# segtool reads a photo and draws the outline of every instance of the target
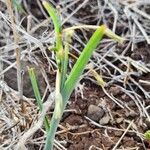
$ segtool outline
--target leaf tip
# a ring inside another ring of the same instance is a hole
[[[110,29],[106,28],[105,33],[107,36],[122,44],[123,44],[123,43],[125,39],[117,35],[112,31]]]

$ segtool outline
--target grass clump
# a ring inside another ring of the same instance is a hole
[[[61,22],[59,14],[56,10],[52,5],[45,1],[43,1],[43,5],[49,14],[53,22],[55,31],[55,39],[56,37],[55,46],[56,54],[57,70],[55,90],[55,108],[49,125],[46,117],[45,120],[44,125],[45,123],[47,133],[46,138],[46,142],[44,148],[44,150],[52,150],[56,131],[66,106],[71,94],[72,93],[90,58],[93,52],[102,39],[104,35],[106,35],[110,37],[119,42],[122,42],[123,39],[116,35],[104,25],[96,27],[96,30],[91,37],[84,48],[68,76],[66,75],[68,72],[67,67],[68,69],[68,63],[69,43],[71,42],[71,38],[73,33],[73,29],[70,28],[70,30],[66,30],[68,32],[63,32],[64,30],[62,30]],[[32,85],[35,95],[38,104],[40,108],[41,111],[42,109],[42,104],[41,97],[40,97],[35,76],[33,69],[29,69],[29,73]],[[65,39],[63,42],[62,38],[62,34],[65,34]],[[74,29],[76,29],[79,27],[75,27]]]

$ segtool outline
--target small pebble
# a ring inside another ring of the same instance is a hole
[[[124,119],[123,117],[119,117],[121,118],[117,118],[116,121],[118,124],[122,123]]]
[[[99,120],[99,124],[104,125],[108,124],[110,120],[110,117],[107,113],[104,117]]]
[[[88,107],[88,111],[87,116],[94,121],[98,122],[104,115],[104,113],[105,113],[103,108],[101,107],[99,107],[95,105],[91,105]]]

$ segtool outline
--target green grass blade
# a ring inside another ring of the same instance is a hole
[[[65,55],[66,55],[63,49],[62,38],[62,34],[61,23],[60,16],[59,16],[57,11],[56,10],[52,5],[45,1],[43,1],[43,5],[49,14],[52,19],[54,26],[55,30],[56,42],[56,60],[58,68],[61,73],[61,77],[62,79],[60,83],[62,84],[60,84],[60,88],[61,90],[64,84],[64,80],[63,79],[65,78],[66,74],[65,75],[66,71],[65,64],[64,65],[65,59]]]
[[[28,70],[29,74],[29,75],[33,89],[37,102],[38,105],[41,111],[43,109],[42,100],[41,102],[41,97],[38,86],[36,77],[34,71],[34,70],[35,69],[31,68]]]
[[[61,29],[62,31],[61,26],[61,24],[60,17],[57,12],[55,8],[53,8],[53,6],[49,3],[45,1],[43,1],[43,5],[47,11],[51,18],[53,22],[55,30],[56,36],[56,48],[59,52],[60,49],[62,49],[62,38],[61,40],[62,36],[61,38],[61,31],[62,33]]]
[[[85,67],[89,60],[93,52],[101,40],[105,32],[106,28],[106,26],[102,25],[104,26],[100,26],[94,33],[83,50],[80,56],[74,66],[69,76],[68,77],[67,81],[65,83],[64,88],[62,92],[62,95],[65,100],[66,101],[67,101],[76,85],[78,81],[80,76],[83,72]]]
[[[29,68],[28,70],[30,79],[31,81],[32,86],[36,100],[41,112],[42,112],[43,108],[42,98],[41,97],[38,86],[36,76],[33,68]],[[44,122],[45,127],[48,132],[49,129],[49,122],[47,117],[45,117]]]

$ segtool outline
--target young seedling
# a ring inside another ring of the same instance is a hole
[[[59,14],[56,10],[52,5],[45,1],[43,1],[43,5],[49,14],[53,22],[55,31],[55,36],[56,40],[54,49],[55,49],[56,54],[57,70],[56,78],[55,95],[55,108],[50,123],[50,127],[48,131],[47,132],[46,139],[46,143],[44,147],[44,150],[52,150],[56,131],[62,116],[65,108],[70,97],[70,96],[79,80],[93,52],[99,43],[102,39],[104,35],[108,35],[107,36],[112,38],[117,41],[122,43],[123,39],[115,34],[104,25],[96,27],[96,31],[93,34],[90,39],[87,43],[81,54],[74,65],[70,73],[66,76],[67,72],[68,64],[69,43],[71,42],[72,30],[80,28],[80,26],[74,27],[67,30],[68,29],[66,29],[62,31],[61,23]],[[62,39],[62,34],[64,34],[65,39],[63,42]],[[38,88],[33,86],[33,84],[32,83],[33,88]]]

